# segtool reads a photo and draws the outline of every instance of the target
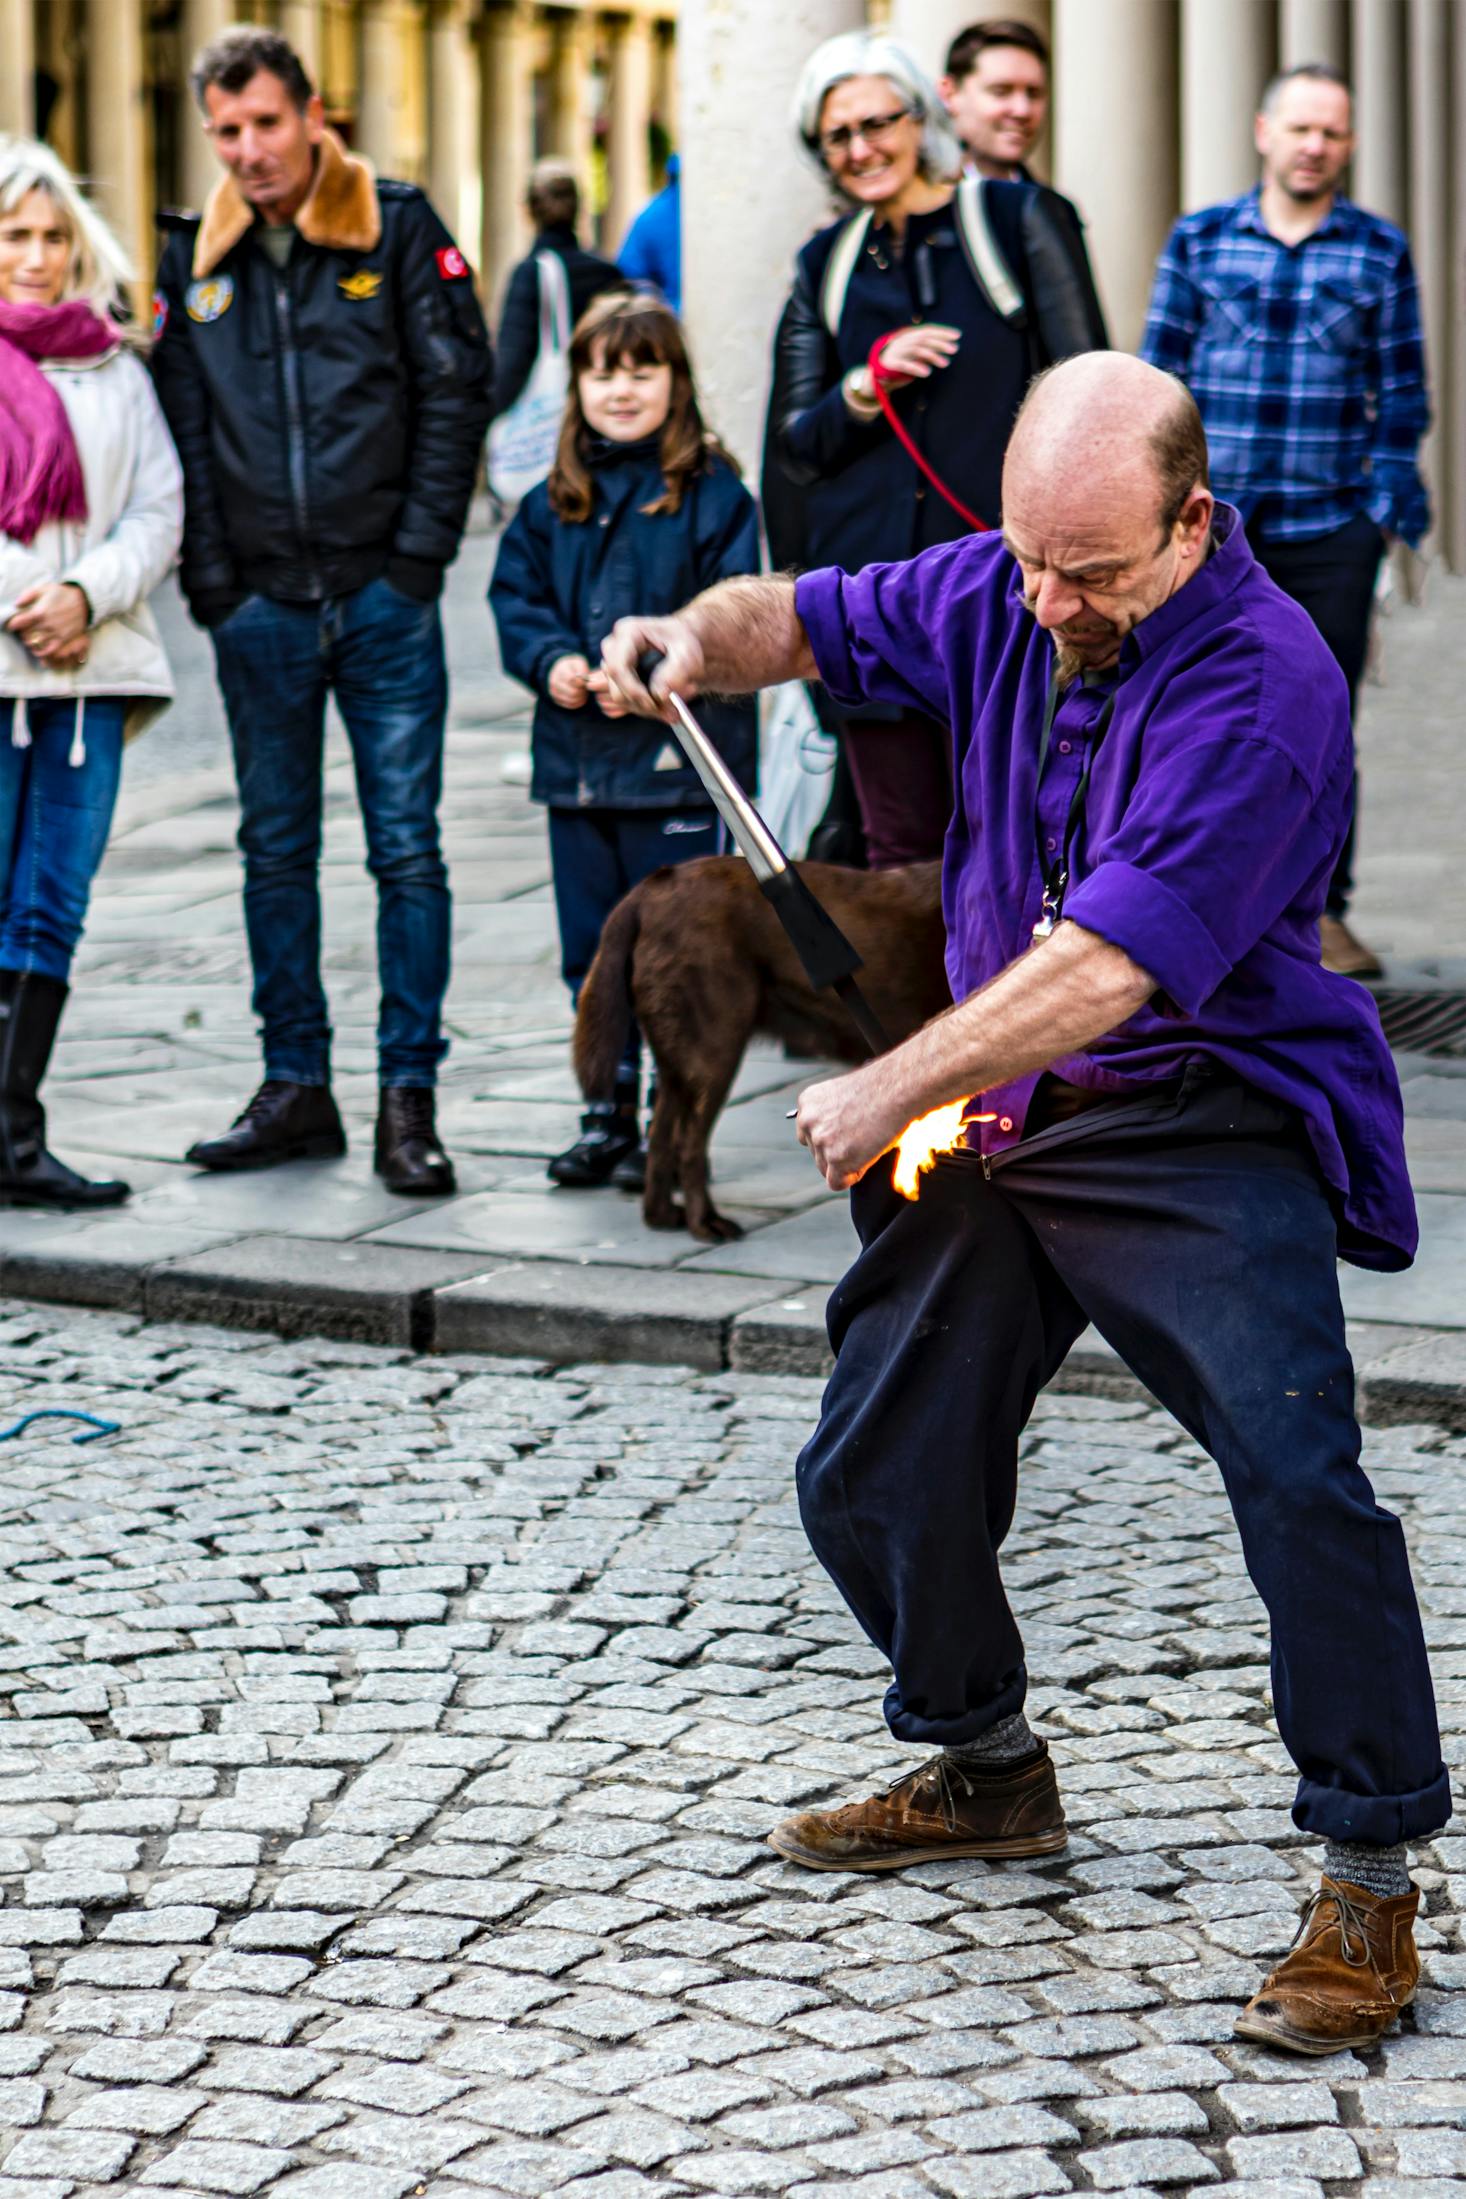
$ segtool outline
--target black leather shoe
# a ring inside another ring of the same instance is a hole
[[[119,1179],[87,1179],[47,1150],[45,1111],[39,1096],[69,990],[64,982],[43,973],[0,970],[0,1205],[92,1210],[119,1205],[127,1199],[130,1187]]]
[[[267,1168],[293,1159],[339,1157],[346,1152],[346,1136],[329,1087],[298,1084],[284,1080],[266,1079],[226,1134],[194,1143],[184,1157],[189,1164],[211,1171],[237,1171]]]
[[[547,1163],[547,1174],[551,1181],[565,1188],[596,1188],[609,1183],[616,1168],[637,1150],[638,1138],[635,1102],[592,1101],[581,1116],[581,1135],[571,1147]]]
[[[380,1090],[374,1168],[389,1190],[407,1196],[444,1196],[456,1190],[455,1171],[436,1133],[434,1090],[422,1087],[385,1087]]]

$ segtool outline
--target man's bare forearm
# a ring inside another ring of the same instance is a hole
[[[793,680],[818,677],[807,633],[795,609],[795,586],[791,578],[776,576],[728,580],[694,598],[681,615],[694,631],[705,661],[704,687],[716,693],[743,693]]]
[[[1062,924],[1050,939],[1013,962],[978,993],[951,1009],[871,1066],[873,1076],[887,1069],[903,1099],[911,1103],[907,1121],[942,1104],[1005,1084],[1085,1048],[1135,1014],[1154,990],[1154,981],[1119,948],[1074,924]]]
[[[800,1096],[798,1133],[832,1188],[846,1188],[899,1139],[907,1124],[940,1106],[983,1093],[1081,1051],[1131,1017],[1154,991],[1154,980],[1119,948],[1076,925],[1063,923],[1049,940],[1020,957],[977,994],[952,1009],[899,1046],[853,1073],[809,1088]]]

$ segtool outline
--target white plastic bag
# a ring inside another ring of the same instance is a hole
[[[539,348],[527,382],[519,397],[490,427],[488,441],[488,480],[493,495],[507,507],[518,503],[529,490],[547,477],[555,456],[569,382],[570,303],[568,283],[562,259],[552,251],[535,254],[539,291]]]
[[[804,684],[794,680],[769,691],[765,697],[760,736],[759,808],[775,837],[790,857],[802,858],[827,805],[836,761],[836,741],[820,724]]]

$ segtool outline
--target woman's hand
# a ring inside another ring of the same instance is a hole
[[[7,629],[17,635],[26,649],[42,663],[62,666],[85,660],[84,651],[79,659],[75,650],[86,634],[89,622],[89,604],[80,586],[48,580],[30,585],[19,594]]]
[[[900,329],[886,342],[879,359],[880,379],[890,387],[905,387],[910,381],[929,378],[933,371],[946,367],[956,355],[961,339],[960,329],[943,324],[919,324]]]
[[[573,710],[582,707],[586,703],[591,669],[588,659],[580,654],[569,654],[556,661],[549,672],[547,684],[550,697],[560,707]]]

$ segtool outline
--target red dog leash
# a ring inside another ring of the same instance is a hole
[[[968,508],[943,481],[918,447],[896,411],[888,390],[888,373],[881,363],[884,350],[899,331],[891,331],[876,340],[870,350],[867,362],[882,415],[901,446],[919,470],[949,505],[978,532],[992,531],[991,526]]]

